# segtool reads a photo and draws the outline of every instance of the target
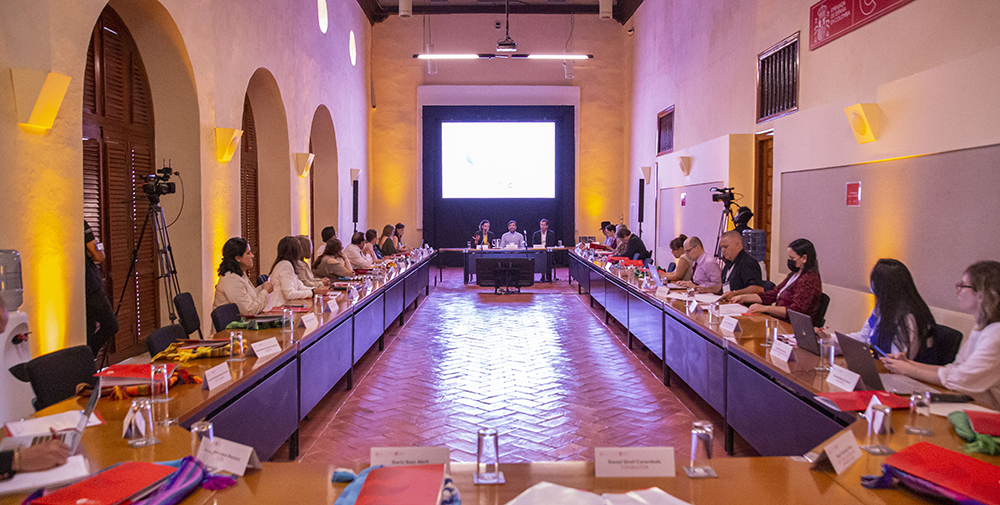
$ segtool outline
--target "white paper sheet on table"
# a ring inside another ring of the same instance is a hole
[[[688,300],[687,299],[687,295],[684,293],[671,293],[666,296],[666,298],[670,299],[674,299],[684,301]]]
[[[41,417],[6,423],[6,427],[11,436],[31,435],[50,432],[50,428],[59,431],[72,429],[76,428],[82,414],[83,410],[74,410],[57,414]],[[91,414],[87,427],[103,424],[101,420],[95,414]]]
[[[747,307],[740,304],[723,304],[719,305],[719,309],[720,315],[725,316],[737,316],[741,315],[747,311]]]
[[[601,496],[590,492],[562,486],[546,482],[542,482],[530,487],[505,505],[690,505],[689,503],[679,499],[655,487],[621,494],[605,494]]]
[[[671,282],[667,284],[667,287],[670,289],[686,289],[684,288],[678,284]]]
[[[946,417],[952,412],[969,410],[970,411],[975,411],[993,413],[997,413],[997,411],[969,403],[932,403],[930,407],[931,414],[939,416]]]
[[[5,494],[15,493],[67,484],[77,481],[89,476],[89,467],[83,455],[76,455],[69,458],[65,464],[50,470],[35,472],[16,473],[11,479],[0,481],[0,495]]]
[[[699,293],[695,294],[695,298],[699,303],[706,304],[710,304],[716,301],[722,296],[708,293]]]

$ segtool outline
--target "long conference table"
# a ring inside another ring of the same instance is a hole
[[[473,485],[474,463],[451,463],[452,474],[466,504],[503,504],[534,484],[545,481],[600,493],[617,493],[656,486],[692,504],[746,502],[820,504],[824,503],[903,504],[928,503],[919,495],[901,489],[869,490],[860,485],[860,475],[879,474],[885,457],[866,454],[839,476],[829,467],[815,468],[800,455],[819,451],[836,436],[851,430],[861,445],[867,444],[867,423],[855,414],[830,411],[810,396],[826,390],[823,374],[814,373],[815,357],[795,349],[798,360],[788,364],[771,361],[761,346],[764,324],[755,317],[740,317],[742,331],[728,336],[698,314],[690,316],[672,302],[660,300],[576,254],[571,254],[571,278],[612,316],[628,325],[630,334],[655,352],[665,354],[664,381],[676,374],[725,416],[726,422],[765,456],[715,459],[711,461],[719,479],[689,479],[679,467],[686,465],[684,450],[676,451],[676,478],[596,478],[592,461],[501,464],[507,484],[496,486]],[[384,329],[401,317],[403,307],[416,303],[421,290],[427,296],[429,256],[353,301],[342,295],[336,298],[337,311],[323,314],[319,326],[308,332],[298,327],[292,335],[270,330],[243,333],[252,343],[276,336],[283,349],[279,354],[229,363],[233,381],[223,388],[209,392],[194,384],[171,388],[170,411],[180,418],[180,425],[156,428],[159,445],[132,450],[121,437],[121,426],[130,401],[101,401],[97,408],[105,423],[85,429],[81,449],[95,471],[122,461],[170,461],[190,454],[190,433],[184,428],[201,419],[212,419],[217,436],[252,445],[265,460],[283,441],[293,439],[299,422],[336,382],[350,373],[353,364],[379,341]],[[231,488],[217,491],[198,489],[184,500],[184,504],[305,503],[333,503],[346,484],[331,484],[332,466],[312,463],[264,462],[262,471],[250,471]],[[905,434],[906,415],[892,416],[895,435],[886,443],[896,451],[923,440],[960,452],[963,443],[945,418],[932,416],[933,438]],[[83,408],[87,398],[72,398],[36,413],[40,416]],[[194,360],[180,365],[198,376],[225,358]],[[0,505],[20,503],[25,495],[0,496]],[[977,459],[998,465],[1000,457],[972,454]]]

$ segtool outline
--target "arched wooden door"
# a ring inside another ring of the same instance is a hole
[[[260,258],[258,179],[258,167],[257,144],[252,107],[248,96],[246,96],[244,105],[242,127],[244,132],[241,147],[241,236],[247,240],[252,251],[257,257],[253,267],[248,274],[255,285],[261,269],[259,262]]]

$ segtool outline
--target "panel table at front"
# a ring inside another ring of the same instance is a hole
[[[356,310],[353,317],[353,355],[353,362],[356,363],[382,334],[384,329],[384,306],[383,295],[380,294],[364,306]]]
[[[244,394],[217,413],[208,417],[213,424],[215,435],[225,439],[252,446],[262,460],[269,459],[298,428],[298,391],[297,362],[293,359],[255,385]]]
[[[801,456],[843,429],[846,423],[842,424],[823,411],[813,407],[804,399],[788,390],[734,356],[730,353],[728,364],[728,396],[726,418],[727,424],[743,437],[749,444],[763,456]]]
[[[392,323],[396,321],[403,312],[406,305],[405,300],[405,292],[404,283],[409,281],[409,277],[411,277],[418,272],[413,272],[405,279],[399,279],[384,292],[384,325],[383,330],[387,329]]]
[[[661,305],[655,305],[648,301],[640,298],[634,294],[629,294],[628,305],[628,331],[647,347],[658,358],[663,359],[663,323],[664,313]]]
[[[470,282],[472,276],[476,271],[476,261],[478,257],[484,259],[491,258],[511,259],[516,258],[535,258],[535,273],[547,273],[550,264],[548,259],[550,254],[546,249],[511,250],[495,249],[496,250],[474,251],[466,252],[466,260],[464,263],[465,270],[464,275],[466,284]]]
[[[680,315],[673,316],[668,308],[664,322],[665,341],[664,360],[669,369],[693,389],[719,413],[724,415],[726,397],[725,352],[720,343],[716,344],[681,322]]]
[[[300,386],[299,419],[304,418],[311,410],[336,384],[349,370],[352,364],[352,326],[349,318],[343,321],[300,353]]]

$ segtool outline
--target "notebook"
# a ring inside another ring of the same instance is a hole
[[[152,364],[115,364],[108,367],[93,375],[101,378],[101,383],[103,387],[118,386],[143,385],[150,383]],[[168,374],[172,374],[179,364],[175,363],[167,364],[168,370]]]
[[[175,472],[176,468],[168,466],[144,462],[128,461],[113,466],[87,479],[34,500],[32,505],[75,505],[79,503],[90,505],[113,505],[122,503],[135,497],[145,495]]]
[[[444,479],[444,464],[432,464],[428,465],[411,465],[376,468],[369,472],[356,500],[354,505],[382,505],[386,504],[405,505],[436,505],[440,503],[441,495]]]
[[[919,442],[887,457],[885,463],[901,471],[950,490],[964,495],[985,504],[1000,505],[1000,467],[954,451],[948,450],[927,442]]]

